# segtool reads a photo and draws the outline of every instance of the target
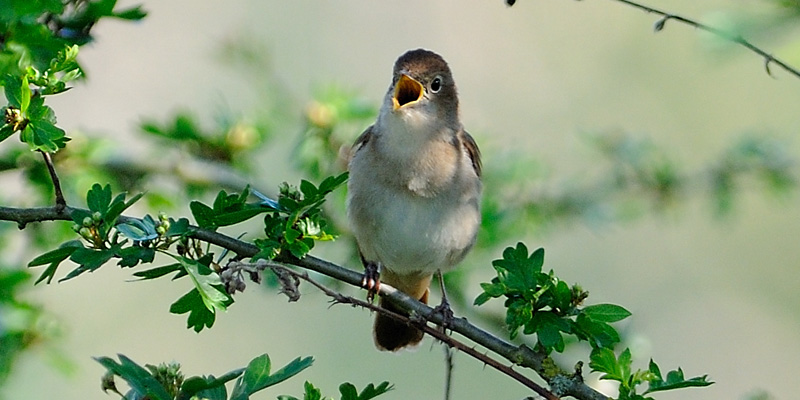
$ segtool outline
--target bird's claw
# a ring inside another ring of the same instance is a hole
[[[379,265],[374,262],[366,262],[365,265],[365,269],[361,284],[362,288],[367,289],[367,301],[371,303],[373,302],[375,294],[379,292],[380,286],[380,278]]]
[[[433,308],[432,315],[438,314],[442,316],[441,331],[446,331],[448,327],[452,326],[455,317],[449,302],[446,298],[442,298],[442,300],[440,304]]]

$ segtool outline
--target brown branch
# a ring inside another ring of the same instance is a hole
[[[543,365],[546,355],[535,351],[524,345],[516,346],[470,323],[464,318],[454,318],[446,322],[448,329],[461,335],[516,365],[532,369],[543,378],[547,376]],[[506,374],[548,399],[557,399],[556,394],[551,393],[512,368],[503,364],[460,342],[423,322],[412,321],[428,334]],[[311,256],[299,259],[281,253],[275,262],[292,265],[319,273],[360,288],[363,274]],[[78,209],[67,206],[60,210],[56,207],[34,208],[13,208],[0,206],[0,221],[13,221],[22,229],[29,223],[60,220],[71,221],[71,213]],[[403,311],[439,326],[444,324],[443,316],[426,305],[387,285],[381,285],[380,294]],[[237,254],[239,258],[250,257],[259,252],[259,248],[252,244],[218,233],[191,226],[191,237],[229,250]],[[571,396],[581,400],[607,400],[608,397],[585,385],[582,380],[575,377],[564,376],[558,379],[558,394]],[[349,302],[380,312],[389,312],[367,302],[349,297],[339,297],[337,293],[336,301]],[[139,218],[121,216],[118,222],[129,222]],[[556,379],[550,378],[551,386]],[[397,314],[396,318],[407,318]],[[535,387],[542,389],[540,394]]]

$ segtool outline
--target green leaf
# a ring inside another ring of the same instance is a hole
[[[14,75],[6,74],[3,79],[4,92],[9,105],[18,109],[21,109],[22,101],[22,86],[23,82],[22,77]]]
[[[120,233],[136,242],[141,242],[155,239],[159,236],[153,223],[148,223],[141,220],[131,220],[127,222],[118,224],[115,227]]]
[[[103,187],[99,184],[95,183],[87,194],[87,207],[93,212],[99,212],[103,215],[105,215],[111,202],[112,192],[111,188],[108,184]]]
[[[593,347],[601,347],[612,348],[614,344],[619,343],[620,339],[619,333],[610,325],[608,323],[595,321],[583,314],[579,314],[576,319],[577,334],[585,336],[580,338],[588,340]]]
[[[341,400],[370,400],[389,391],[393,390],[394,387],[388,382],[384,381],[376,387],[372,382],[359,393],[357,391],[354,385],[348,382],[343,383],[338,387],[341,395]]]
[[[108,230],[111,227],[116,225],[117,221],[121,214],[144,196],[144,193],[138,193],[126,201],[126,193],[119,193],[109,204],[108,208],[103,214],[104,225]],[[151,223],[153,219],[149,215],[144,218],[150,218]]]
[[[147,398],[154,400],[172,400],[172,398],[163,386],[146,370],[122,354],[119,354],[120,364],[108,357],[95,357],[94,359],[103,366],[110,372],[126,381],[131,388],[136,394],[138,399]]]
[[[155,249],[151,247],[133,246],[123,248],[116,252],[116,255],[122,259],[118,263],[119,266],[124,267],[133,267],[141,262],[145,263],[149,263],[153,262],[155,254]]]
[[[232,393],[230,400],[246,400],[251,395],[256,392],[279,383],[297,374],[310,366],[313,362],[313,358],[309,357],[303,358],[297,358],[273,374],[270,374],[271,363],[268,354],[263,354],[250,362],[243,376],[237,381]]]
[[[41,266],[39,265],[50,264],[37,280],[34,284],[37,284],[46,279],[48,284],[51,282],[60,263],[68,258],[78,249],[83,247],[80,241],[75,240],[66,242],[56,249],[43,254],[35,258],[28,263],[28,267]]]
[[[195,220],[198,226],[201,228],[212,230],[215,230],[217,227],[214,222],[214,213],[213,209],[202,203],[198,201],[192,201],[190,204],[190,209]]]
[[[612,304],[596,304],[598,305],[593,305],[583,308],[581,312],[593,320],[600,322],[613,323],[624,319],[630,316],[632,314],[627,310],[620,306]]]
[[[14,130],[13,125],[7,124],[0,127],[0,142],[4,141],[6,139],[12,135],[15,131]]]
[[[599,379],[612,380],[622,382],[624,379],[623,374],[613,350],[605,348],[594,348],[590,354],[590,361],[589,365],[593,372],[601,372],[605,374]]]
[[[196,376],[185,379],[181,386],[176,400],[188,400],[197,395],[199,399],[204,399],[212,400],[216,399],[223,400],[227,399],[227,395],[224,384],[241,376],[245,369],[241,368],[230,372],[218,378],[213,376],[205,377],[200,377]]]
[[[169,311],[174,314],[180,314],[189,313],[187,324],[187,328],[192,328],[195,332],[199,332],[203,329],[212,327],[215,320],[215,314],[207,308],[198,290],[194,288],[171,305]]]
[[[228,226],[237,224],[252,218],[262,213],[269,211],[259,206],[247,206],[249,207],[229,212],[222,212],[214,216],[214,225],[219,227],[224,226]]]
[[[169,218],[170,226],[165,235],[168,237],[180,236],[189,232],[189,227],[190,225],[188,219],[184,218],[179,218],[181,219],[176,220]]]
[[[708,375],[686,379],[681,368],[668,372],[666,380],[662,378],[660,370],[657,364],[651,359],[649,367],[649,371],[653,374],[654,378],[649,383],[649,387],[645,394],[656,392],[692,387],[705,387],[713,384],[715,382],[707,380]]]
[[[118,18],[128,20],[141,20],[147,16],[147,12],[142,9],[140,4],[139,5],[120,11],[115,11],[112,15]]]
[[[74,278],[85,272],[93,272],[110,260],[115,254],[114,250],[108,249],[104,249],[98,250],[81,247],[76,249],[70,256],[70,260],[79,265],[79,267],[70,272],[67,276],[66,276],[58,281],[61,282]]]
[[[142,271],[135,272],[133,275],[140,278],[143,280],[155,279],[174,272],[180,272],[184,270],[180,263],[163,266],[154,268]]]
[[[209,311],[214,312],[215,309],[225,310],[232,300],[228,294],[221,289],[222,283],[220,277],[207,266],[202,264],[196,260],[170,254],[175,259],[181,264],[191,278],[203,301]]]
[[[69,139],[64,131],[47,120],[38,120],[36,121],[31,121],[27,126],[25,130],[30,132],[24,141],[29,144],[32,150],[39,150],[52,153],[57,151],[61,148],[65,147],[66,143]]]

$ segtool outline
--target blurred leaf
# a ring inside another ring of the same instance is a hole
[[[393,390],[393,386],[388,382],[384,381],[376,387],[371,383],[359,393],[354,385],[348,382],[344,383],[339,386],[339,391],[341,395],[341,400],[370,400],[389,391]]]
[[[172,400],[172,398],[162,385],[146,370],[122,354],[119,354],[120,364],[108,357],[95,357],[94,359],[103,366],[110,372],[126,381],[131,388],[136,394],[136,398],[142,399],[146,397],[152,400]]]
[[[183,271],[183,266],[179,263],[163,266],[154,268],[142,271],[136,271],[133,275],[137,277],[142,278],[142,280],[146,280],[158,278],[173,272],[179,272]]]

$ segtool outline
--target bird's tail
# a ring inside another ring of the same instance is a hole
[[[376,347],[381,350],[396,351],[409,346],[413,346],[420,342],[424,335],[422,331],[411,325],[401,322],[382,314],[377,314],[375,321],[373,334]],[[431,280],[431,275],[398,275],[384,269],[381,274],[381,282],[386,283],[426,304],[428,300],[429,288]],[[386,299],[380,298],[379,306],[400,314],[406,314],[389,303]]]

